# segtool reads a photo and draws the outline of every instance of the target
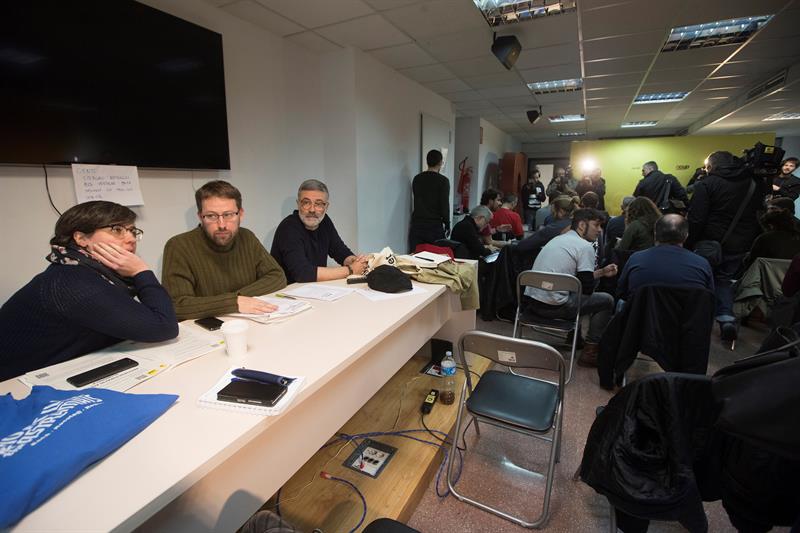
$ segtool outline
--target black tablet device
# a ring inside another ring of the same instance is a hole
[[[220,401],[272,407],[287,393],[287,386],[270,383],[264,383],[252,381],[232,381],[217,393],[217,399]]]

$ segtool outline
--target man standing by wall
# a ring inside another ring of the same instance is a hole
[[[800,179],[793,175],[798,165],[798,159],[794,157],[789,157],[782,162],[781,173],[772,180],[772,195],[786,197],[795,200],[800,196]]]
[[[172,298],[178,320],[198,318],[237,312],[258,314],[272,312],[275,307],[254,297],[270,293],[286,287],[286,279],[280,267],[251,231],[239,226],[244,216],[241,194],[237,188],[225,181],[210,181],[195,192],[200,225],[191,231],[172,237],[165,245],[163,263],[163,284]]]
[[[758,219],[757,212],[763,204],[766,191],[763,181],[755,179],[744,167],[742,161],[726,151],[716,151],[708,157],[706,167],[708,176],[697,183],[688,215],[689,229],[688,247],[692,250],[698,241],[705,240],[721,243],[722,257],[718,264],[712,265],[714,277],[716,300],[716,319],[719,323],[722,340],[734,341],[737,337],[738,332],[733,311],[733,295],[732,282],[754,240],[761,231]],[[742,210],[739,220],[732,226],[740,206]]]
[[[409,247],[412,254],[418,244],[433,243],[442,238],[450,231],[450,187],[449,180],[439,172],[444,164],[442,153],[438,150],[430,150],[426,156],[427,170],[415,176],[412,181],[413,207],[409,231]]]

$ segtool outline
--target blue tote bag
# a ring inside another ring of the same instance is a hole
[[[177,399],[176,395],[158,394],[144,395],[128,394],[102,389],[64,391],[37,385],[26,399],[16,400],[9,394],[0,397],[0,528],[8,527],[16,523],[76,477],[87,467],[114,451],[165,412]]]

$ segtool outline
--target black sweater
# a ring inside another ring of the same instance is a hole
[[[413,210],[410,223],[432,223],[441,222],[446,230],[450,230],[450,197],[449,180],[442,174],[432,171],[425,171],[414,177],[412,184],[413,198]]]
[[[133,279],[139,301],[130,297],[126,290],[110,283],[93,270],[80,266],[52,264],[12,296],[0,309],[0,381],[46,366],[62,362],[106,347],[125,339],[146,342],[164,341],[178,336],[178,326],[170,297],[151,271],[140,272]]]

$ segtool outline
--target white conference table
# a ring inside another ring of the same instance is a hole
[[[284,484],[401,366],[433,336],[456,341],[461,333],[475,327],[475,311],[462,311],[458,297],[443,286],[413,283],[426,292],[374,303],[356,292],[334,302],[311,301],[313,308],[284,322],[267,325],[253,324],[249,331],[250,350],[245,360],[231,360],[222,348],[170,370],[132,389],[131,393],[173,393],[181,396],[174,406],[130,442],[88,470],[16,525],[11,531],[129,531],[139,528],[143,531],[234,531]],[[304,388],[282,416],[269,417],[198,407],[197,400],[235,363],[280,374],[306,376]],[[11,392],[18,398],[26,396],[28,388],[15,379],[0,383],[0,394]],[[329,283],[344,286],[343,280]]]

